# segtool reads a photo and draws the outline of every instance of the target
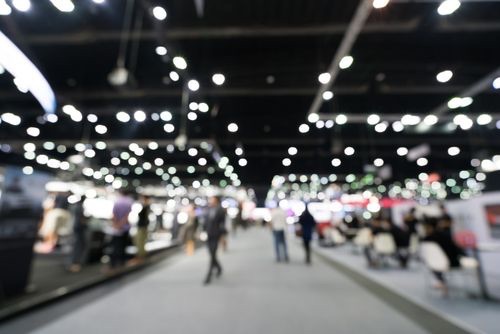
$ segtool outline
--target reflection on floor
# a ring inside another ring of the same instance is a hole
[[[419,263],[412,262],[408,270],[400,270],[396,264],[388,268],[376,269],[371,269],[367,267],[365,258],[350,245],[346,245],[335,248],[327,248],[315,247],[315,250],[338,262],[355,270],[411,299],[423,304],[447,316],[451,316],[454,320],[487,333],[498,333],[499,329],[500,302],[488,302],[478,299],[470,299],[464,291],[478,293],[477,281],[475,276],[468,276],[454,275],[452,283],[456,286],[450,290],[450,297],[442,298],[440,294],[432,289],[426,280],[430,280]]]
[[[223,277],[207,287],[201,285],[209,261],[205,249],[199,249],[193,257],[182,255],[175,256],[141,274],[129,276],[117,281],[102,286],[0,326],[0,333],[48,333],[52,334],[105,333],[213,333],[287,333],[427,333],[424,329],[322,261],[316,259],[311,267],[304,265],[302,252],[295,242],[288,242],[291,249],[291,264],[275,264],[273,255],[271,234],[267,230],[255,229],[240,234],[230,240],[229,251],[221,256],[225,271]]]

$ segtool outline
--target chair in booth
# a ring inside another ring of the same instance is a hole
[[[334,245],[341,245],[345,243],[346,239],[339,231],[339,230],[335,228],[330,230],[330,235]]]
[[[356,246],[358,250],[363,249],[370,246],[373,242],[373,238],[372,233],[370,228],[361,228],[356,235],[353,240],[354,245]]]
[[[386,259],[391,256],[395,255],[397,251],[397,247],[393,237],[390,233],[379,233],[374,237],[373,242],[373,249],[382,262],[386,264]]]
[[[420,257],[429,272],[440,272],[449,277],[451,272],[450,262],[448,258],[444,252],[438,244],[434,242],[422,242],[420,246]],[[461,267],[457,269],[476,270],[478,265],[477,261],[473,258],[467,257],[460,258],[460,263]],[[430,280],[425,280],[428,282]]]

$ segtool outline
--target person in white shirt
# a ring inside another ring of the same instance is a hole
[[[276,261],[279,262],[283,261],[288,262],[289,260],[286,241],[285,234],[286,229],[287,225],[286,218],[286,212],[279,207],[271,209],[271,223],[270,225],[273,233],[274,241],[276,256]]]

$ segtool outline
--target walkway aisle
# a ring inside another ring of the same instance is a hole
[[[274,264],[271,235],[267,230],[255,229],[240,234],[230,241],[228,253],[221,256],[225,271],[223,277],[206,288],[201,283],[208,265],[208,258],[205,249],[201,249],[191,258],[180,255],[159,265],[148,274],[112,283],[24,317],[0,327],[0,333],[16,334],[30,332],[40,334],[121,333],[165,333],[194,334],[198,333],[235,334],[264,333],[268,334],[319,333],[425,333],[422,329],[318,259],[309,268],[302,264],[303,255],[301,249],[291,242],[291,264]]]

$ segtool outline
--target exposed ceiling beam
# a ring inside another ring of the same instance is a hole
[[[191,28],[169,28],[163,31],[163,38],[168,40],[211,39],[248,38],[265,38],[321,36],[340,35],[347,31],[348,26],[344,24],[329,24],[329,25],[294,27],[227,27],[215,28],[211,27]],[[121,31],[104,31],[88,30],[75,33],[45,34],[31,34],[24,37],[25,42],[32,45],[75,45],[114,41],[118,41],[121,35]],[[443,20],[436,25],[433,32],[442,33],[500,31],[500,22],[468,22],[454,23]],[[367,24],[362,30],[361,34],[386,33],[396,33],[400,34],[414,31],[419,25],[419,20],[413,19],[408,21],[398,22],[374,23]],[[158,37],[157,31],[152,30],[137,32],[131,32],[130,39],[135,40],[156,41]]]
[[[347,56],[350,52],[353,46],[365,24],[373,8],[372,1],[370,0],[361,0],[352,19],[351,20],[339,46],[327,70],[331,78],[329,82],[321,85],[307,113],[307,115],[314,113],[318,113],[323,103],[323,93],[331,88],[334,84],[340,71],[339,64],[344,56]]]
[[[496,78],[500,77],[500,67],[491,72],[469,87],[464,90],[460,91],[456,94],[450,98],[450,99],[455,96],[458,97],[474,97],[483,92],[488,91],[491,87],[492,83]],[[441,115],[449,111],[448,103],[448,99],[447,101],[431,111],[428,114]]]

